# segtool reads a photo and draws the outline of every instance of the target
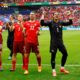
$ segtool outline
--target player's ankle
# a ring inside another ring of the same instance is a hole
[[[56,69],[52,69],[52,72],[56,72]]]
[[[64,69],[64,66],[61,66],[61,69]]]
[[[60,71],[61,72],[65,74],[69,74],[69,71],[64,68],[61,68]]]
[[[41,72],[42,70],[42,66],[38,66],[38,72]]]
[[[30,71],[26,70],[24,72],[25,75],[29,74],[29,72]]]
[[[52,71],[52,76],[55,77],[57,76],[56,71],[54,68]]]

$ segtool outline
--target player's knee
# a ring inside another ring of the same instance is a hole
[[[53,49],[49,51],[53,54],[56,54],[57,50],[55,49]]]
[[[0,49],[0,53],[2,51],[1,47]]]
[[[0,56],[2,54],[1,50],[0,52]]]
[[[13,54],[12,56],[13,58],[16,57],[16,54]]]
[[[40,53],[36,53],[36,55],[37,57],[41,57]]]
[[[67,52],[62,55],[65,57],[67,57],[68,56]]]
[[[52,52],[51,55],[51,57],[54,57],[56,54],[56,52]]]
[[[24,57],[29,57],[29,54],[26,54],[25,52]]]
[[[0,55],[2,52],[3,51],[0,51]]]
[[[16,58],[16,55],[14,53],[12,56],[12,60],[13,62]]]

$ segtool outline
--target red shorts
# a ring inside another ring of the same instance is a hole
[[[1,38],[0,39],[0,44],[2,44],[2,42],[3,42]]]
[[[15,53],[15,54],[19,52],[20,53],[24,54],[24,42],[22,41],[14,41],[13,44],[13,53]]]
[[[26,53],[30,53],[31,51],[35,53],[39,53],[39,49],[38,45],[36,45],[33,43],[29,43],[27,42],[25,46],[26,48]]]
[[[0,44],[0,51],[2,51],[2,44]]]

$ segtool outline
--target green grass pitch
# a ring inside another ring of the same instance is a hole
[[[7,31],[6,31],[4,32],[3,33],[3,52],[2,56],[3,60],[3,65],[4,71],[2,72],[0,72],[0,80],[80,80],[80,31],[63,31],[63,35],[64,43],[67,49],[68,53],[68,57],[66,65],[66,67],[70,72],[70,74],[66,75],[65,75],[61,73],[60,74],[59,68],[60,70],[60,66],[57,65],[60,65],[61,60],[61,56],[62,56],[60,52],[58,51],[57,50],[56,62],[57,66],[56,64],[57,77],[52,77],[52,72],[50,64],[50,55],[49,50],[50,42],[50,38],[49,31],[41,31],[40,33],[39,40],[40,44],[39,48],[40,46],[40,51],[42,58],[42,72],[40,73],[37,72],[37,65],[33,65],[36,64],[37,64],[36,58],[35,54],[31,53],[30,58],[29,73],[28,75],[24,75],[23,73],[24,71],[22,70],[22,66],[20,64],[22,64],[22,58],[21,54],[18,54],[17,57],[17,64],[19,64],[19,65],[16,66],[16,71],[14,72],[10,72],[9,70],[11,66],[11,64],[10,66],[11,62],[9,59],[8,61],[9,51],[6,45],[7,35]]]

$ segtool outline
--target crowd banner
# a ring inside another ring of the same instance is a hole
[[[75,5],[79,4],[80,6],[80,1],[68,1],[70,2],[65,1],[61,2],[57,1],[58,2],[28,2],[20,3],[22,2],[18,3],[0,3],[0,6],[5,6],[3,5],[12,6],[29,6],[38,5],[43,6],[56,5],[66,5],[70,4],[71,5]]]

